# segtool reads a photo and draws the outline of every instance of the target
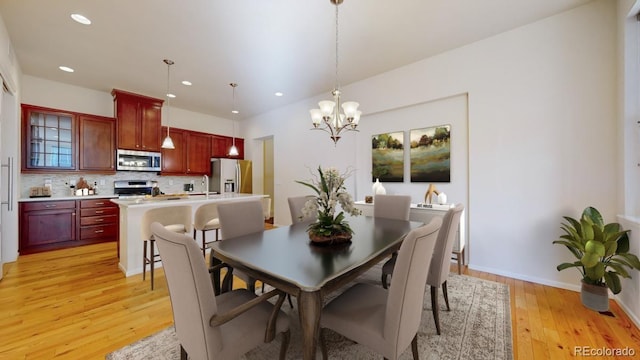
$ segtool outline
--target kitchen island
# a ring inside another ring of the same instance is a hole
[[[142,273],[143,269],[143,249],[140,226],[142,222],[143,214],[150,209],[162,207],[181,205],[192,205],[193,213],[202,205],[214,202],[241,201],[256,200],[265,197],[265,195],[225,193],[226,194],[206,195],[194,195],[158,198],[126,199],[111,199],[112,202],[118,205],[120,218],[119,231],[119,267],[126,277]]]

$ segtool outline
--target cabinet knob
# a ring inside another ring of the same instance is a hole
[[[102,222],[105,220],[102,218],[98,219],[96,219],[96,222]]]
[[[102,229],[98,230],[95,230],[95,233],[101,233],[105,231]]]
[[[101,210],[96,210],[95,213],[98,214],[102,214],[105,212]]]
[[[50,208],[57,207],[57,205],[55,204],[49,204],[45,205],[46,208]]]

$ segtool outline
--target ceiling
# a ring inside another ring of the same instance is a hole
[[[167,85],[167,67],[163,61],[166,57],[176,62],[171,69],[171,92],[178,96],[171,100],[171,106],[225,118],[231,118],[232,90],[228,83],[237,82],[236,106],[240,111],[239,120],[325,92],[327,99],[335,81],[335,7],[327,0],[191,0],[187,2],[172,0],[0,0],[0,10],[10,37],[23,74],[107,92],[115,88],[164,99]],[[585,0],[346,0],[339,7],[339,79],[343,86],[463,45],[471,43],[589,2]],[[93,21],[89,26],[78,24],[69,17],[73,13],[81,13]],[[76,69],[73,73],[62,72],[58,68],[61,64]],[[191,80],[192,86],[180,85],[181,80]],[[278,91],[284,93],[280,98],[273,95]]]

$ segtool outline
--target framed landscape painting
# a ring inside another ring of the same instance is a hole
[[[450,141],[450,125],[440,125],[440,126],[411,130],[410,133],[410,170],[411,182],[450,182],[450,156],[451,152]]]
[[[375,135],[372,136],[372,181],[378,179],[382,182],[404,182],[404,132],[394,132]]]

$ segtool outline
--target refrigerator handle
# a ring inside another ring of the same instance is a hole
[[[8,161],[7,164],[2,164],[1,167],[6,167],[8,175],[7,184],[7,201],[2,201],[1,203],[2,205],[7,204],[8,211],[13,211],[13,198],[12,200],[13,194],[13,157],[8,157]]]
[[[236,161],[235,165],[236,177],[236,182],[234,192],[239,193],[240,193],[240,188],[242,181],[242,177],[240,169],[240,165],[239,162]]]

